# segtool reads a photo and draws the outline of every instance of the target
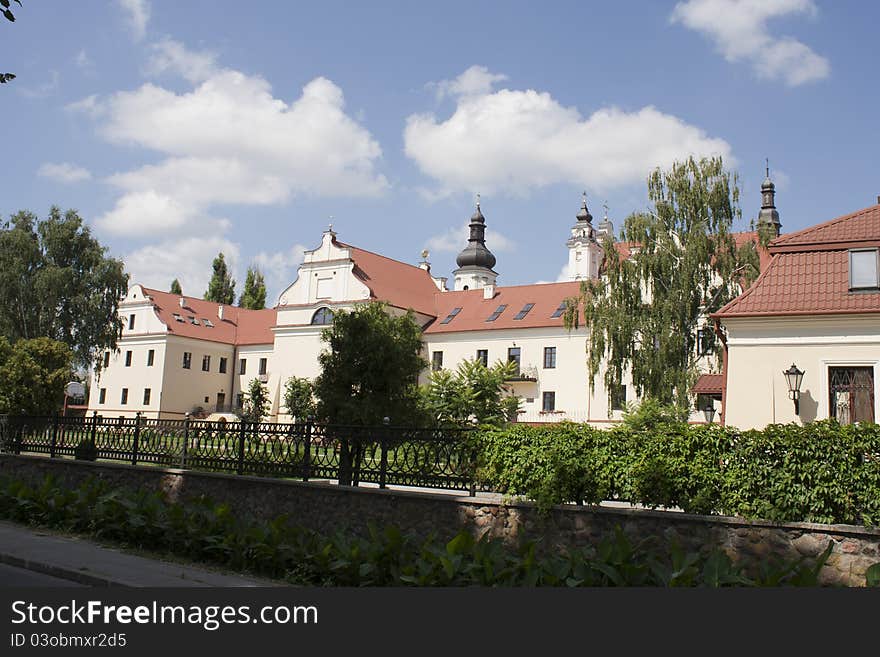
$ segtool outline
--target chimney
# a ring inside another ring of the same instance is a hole
[[[496,293],[494,284],[488,284],[483,287],[483,296],[484,300],[493,299]]]
[[[224,308],[223,305],[219,305],[218,308],[218,317],[222,322],[223,318],[223,312]]]
[[[185,308],[185,306],[186,302],[184,297],[181,297],[179,301],[179,304],[181,308]]]

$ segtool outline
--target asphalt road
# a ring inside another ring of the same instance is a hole
[[[4,588],[9,587],[82,587],[83,585],[69,580],[53,577],[45,574],[0,563],[0,587]]]

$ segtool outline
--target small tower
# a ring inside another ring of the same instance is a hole
[[[488,249],[485,244],[485,219],[481,212],[479,195],[478,193],[475,212],[470,220],[469,227],[470,232],[467,246],[459,254],[456,260],[458,267],[453,273],[454,277],[454,291],[479,289],[494,284],[498,275],[492,268],[496,265],[496,258]]]
[[[757,230],[763,243],[765,243],[779,236],[781,229],[781,223],[779,218],[779,214],[775,206],[775,186],[769,175],[769,161],[766,161],[766,177],[761,186],[762,198],[761,209],[758,216],[757,223]]]
[[[608,216],[608,206],[607,201],[603,204],[604,214],[603,219],[598,226],[597,235],[597,240],[601,242],[607,234],[614,241],[614,228],[612,223]]]
[[[569,249],[569,262],[568,271],[570,280],[598,279],[599,267],[602,255],[602,249],[597,240],[597,234],[592,224],[592,216],[587,208],[586,193],[584,191],[581,208],[576,217],[576,223],[571,229],[571,235],[566,244]]]

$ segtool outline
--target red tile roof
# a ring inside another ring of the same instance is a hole
[[[702,374],[699,378],[692,391],[695,394],[721,394],[723,391],[723,374]]]
[[[827,250],[831,248],[845,248],[880,245],[880,204],[878,204],[800,231],[780,236],[771,242],[770,247],[771,253],[816,249]]]
[[[371,298],[385,301],[391,305],[403,309],[412,309],[423,314],[434,315],[434,296],[439,290],[428,272],[422,268],[402,262],[343,243],[337,242],[339,246],[349,249],[355,265],[354,272],[371,291]]]
[[[563,317],[551,317],[565,299],[580,294],[580,282],[555,283],[502,287],[497,287],[495,296],[486,300],[482,289],[475,290],[439,292],[435,295],[437,319],[426,329],[425,334],[449,333],[463,331],[550,327],[563,327]],[[521,321],[513,318],[530,302],[535,305]],[[485,321],[502,305],[508,306],[493,322]],[[441,322],[456,308],[462,309],[447,325]]]
[[[224,305],[224,320],[218,318],[218,309],[221,304],[143,287],[144,292],[150,297],[161,321],[167,325],[169,333],[181,336],[234,345],[273,344],[274,340],[271,328],[276,322],[276,309],[252,310]],[[214,327],[209,327],[203,323],[205,319],[210,320]],[[188,317],[194,317],[199,321],[198,325],[192,323]],[[179,314],[184,321],[180,322],[174,318],[174,314]],[[181,297],[186,301],[184,307],[179,306]]]

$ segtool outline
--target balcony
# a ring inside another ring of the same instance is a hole
[[[538,382],[538,371],[536,366],[529,365],[520,368],[518,373],[513,376],[505,378],[505,381],[509,383],[525,382],[534,383]]]

